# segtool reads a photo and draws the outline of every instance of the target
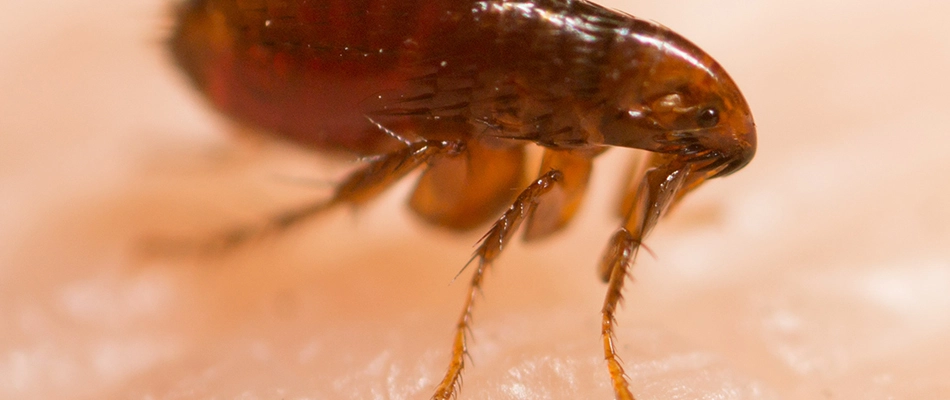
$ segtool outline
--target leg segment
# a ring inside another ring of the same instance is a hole
[[[634,190],[630,190],[625,196],[621,208],[625,213],[623,229],[627,230],[633,237],[637,247],[656,224],[661,216],[673,205],[682,198],[683,194],[697,185],[690,185],[699,175],[690,173],[691,166],[676,159],[662,154],[652,154],[642,169],[641,177]],[[602,262],[599,269],[599,274],[604,282],[609,282],[611,275],[610,265]]]
[[[628,387],[628,383],[614,344],[614,327],[616,320],[616,311],[622,299],[622,291],[625,280],[629,274],[629,267],[634,261],[642,241],[672,204],[679,200],[684,192],[694,187],[689,185],[696,178],[690,179],[690,165],[665,155],[654,154],[649,161],[635,192],[626,196],[623,206],[628,213],[623,227],[618,230],[611,239],[599,268],[601,278],[609,284],[602,311],[602,337],[604,349],[604,355],[617,400],[635,400]]]
[[[576,213],[584,197],[593,167],[593,159],[603,150],[595,148],[567,149],[549,149],[544,150],[541,166],[541,173],[553,170],[563,171],[564,179],[548,194],[535,212],[530,215],[525,224],[524,235],[524,241],[529,242],[542,239],[564,228]]]
[[[411,198],[410,207],[418,215],[427,222],[442,227],[460,231],[469,230],[483,225],[495,218],[513,201],[519,190],[525,186],[528,180],[525,171],[525,152],[523,144],[503,146],[477,139],[466,142],[465,152],[457,157],[443,157],[431,163],[419,180]]]
[[[468,352],[466,334],[471,328],[472,313],[476,296],[480,292],[484,274],[511,239],[521,223],[535,211],[542,196],[549,191],[563,178],[563,174],[556,169],[544,174],[526,188],[483,238],[472,259],[478,262],[469,287],[461,315],[458,320],[455,332],[450,363],[447,372],[432,397],[433,400],[445,400],[455,397],[460,389],[462,372]]]
[[[603,267],[610,271],[607,293],[602,310],[602,336],[605,358],[617,400],[635,400],[629,389],[627,380],[619,358],[615,350],[614,341],[615,334],[613,329],[616,322],[615,313],[618,305],[622,300],[622,288],[627,277],[630,264],[634,260],[639,247],[633,236],[625,229],[621,228],[613,236],[602,261]]]
[[[365,166],[353,172],[342,182],[337,187],[333,195],[327,200],[316,202],[283,213],[270,218],[264,225],[238,228],[228,232],[206,246],[204,250],[226,250],[243,244],[253,239],[285,230],[336,205],[345,204],[360,205],[375,197],[423,164],[442,156],[454,156],[464,151],[462,143],[453,141],[419,141],[398,150],[375,158]]]

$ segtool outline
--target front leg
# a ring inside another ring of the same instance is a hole
[[[622,290],[630,268],[646,235],[653,229],[660,217],[686,193],[704,181],[711,172],[693,172],[694,165],[675,156],[654,153],[650,156],[635,190],[625,196],[623,207],[627,213],[624,224],[612,237],[599,267],[601,278],[609,284],[602,309],[602,337],[604,353],[616,398],[620,400],[635,400],[628,387],[628,382],[616,351],[614,343],[614,328],[617,308],[622,300]]]

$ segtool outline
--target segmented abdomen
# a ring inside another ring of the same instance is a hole
[[[633,20],[585,2],[561,0],[507,1],[435,0],[358,0],[280,1],[194,0],[181,7],[182,19],[171,43],[177,60],[218,108],[235,118],[301,144],[317,148],[373,153],[393,146],[393,141],[367,120],[367,116],[409,136],[461,138],[486,129],[495,130],[498,136],[528,137],[578,128],[569,108],[602,94],[617,30],[630,27]]]

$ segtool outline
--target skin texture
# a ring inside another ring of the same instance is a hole
[[[166,3],[107,2],[23,5],[0,24],[15,33],[0,38],[0,110],[0,184],[5,192],[0,228],[0,398],[426,398],[442,373],[464,285],[450,280],[466,260],[478,235],[459,237],[428,229],[404,210],[408,186],[354,212],[338,211],[287,236],[229,256],[208,260],[141,259],[128,249],[147,234],[198,236],[237,222],[251,221],[321,193],[332,174],[313,171],[325,163],[272,145],[237,145],[173,70],[159,46]],[[632,386],[641,398],[813,399],[818,398],[942,398],[950,396],[948,307],[950,190],[941,178],[948,175],[945,90],[949,33],[936,6],[906,2],[871,9],[858,2],[763,2],[756,5],[698,2],[617,6],[661,22],[697,42],[728,68],[755,110],[761,138],[756,160],[740,174],[705,185],[660,224],[647,244],[657,258],[641,253],[619,317],[619,341]],[[600,354],[597,315],[604,289],[596,274],[597,257],[613,228],[608,212],[622,174],[609,171],[625,157],[610,153],[596,165],[592,193],[573,225],[548,241],[508,248],[489,277],[476,319],[475,344],[462,398],[611,398]]]

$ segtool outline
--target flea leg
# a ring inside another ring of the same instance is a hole
[[[543,155],[540,171],[558,170],[563,172],[564,178],[545,198],[525,222],[523,239],[527,242],[543,239],[563,229],[574,216],[579,209],[587,189],[593,166],[593,159],[603,151],[597,148],[585,148],[581,149],[545,149]]]
[[[460,231],[469,230],[480,227],[493,220],[511,204],[520,189],[527,185],[529,177],[525,173],[525,145],[503,146],[476,139],[465,142],[465,153],[457,157],[442,157],[432,162],[418,180],[409,204],[413,212],[427,222],[440,227]]]
[[[202,247],[206,251],[214,251],[227,250],[241,245],[253,239],[283,231],[334,206],[342,204],[360,205],[374,198],[420,166],[440,156],[454,156],[463,151],[461,143],[453,141],[419,141],[398,150],[375,158],[363,167],[353,172],[337,186],[333,195],[327,200],[312,203],[274,216],[263,225],[242,227],[229,231]]]
[[[639,246],[630,233],[625,229],[619,229],[611,239],[608,249],[604,257],[603,262],[611,272],[609,277],[607,293],[602,310],[602,336],[605,358],[610,375],[616,398],[620,400],[635,400],[629,389],[627,379],[614,345],[614,337],[615,313],[618,305],[622,300],[622,288],[627,277],[630,264],[635,258]]]
[[[690,165],[664,155],[652,155],[634,194],[628,197],[632,199],[624,208],[629,208],[624,226],[617,231],[611,239],[600,265],[600,276],[609,284],[602,311],[602,335],[604,355],[617,400],[634,400],[629,385],[614,344],[616,316],[617,309],[622,300],[622,291],[625,280],[629,274],[629,268],[634,261],[642,241],[672,204],[682,198],[682,194],[695,186],[694,182],[702,178],[702,175],[690,175]]]
[[[465,358],[468,354],[466,334],[471,330],[472,313],[477,293],[480,293],[484,274],[511,239],[519,226],[537,207],[541,196],[550,191],[556,183],[563,179],[562,171],[552,170],[542,175],[525,189],[483,238],[471,261],[478,261],[466,296],[464,306],[456,327],[449,367],[443,379],[432,396],[432,400],[443,400],[453,398],[458,394],[461,384],[461,374],[465,364]]]

